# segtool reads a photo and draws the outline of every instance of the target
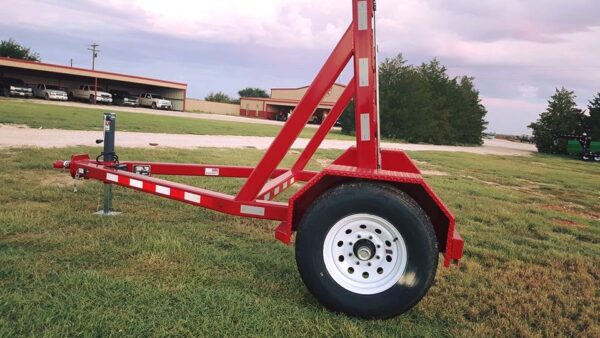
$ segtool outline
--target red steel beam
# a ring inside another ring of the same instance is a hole
[[[265,184],[265,185],[258,195],[257,199],[271,200],[272,199],[295,183],[295,179],[290,169],[284,173],[273,179]]]
[[[280,131],[269,148],[236,197],[236,201],[250,201],[255,199],[275,169],[279,165],[290,148],[327,92],[329,91],[352,56],[353,50],[352,24],[333,51],[286,123]]]
[[[355,96],[355,117],[357,152],[357,166],[361,168],[377,169],[379,160],[378,121],[376,95],[376,71],[374,41],[374,15],[373,0],[366,1],[353,1],[353,22],[352,26],[354,39],[354,71],[356,79],[355,84],[356,91]]]
[[[241,202],[235,201],[233,196],[225,194],[152,177],[132,173],[107,167],[94,161],[76,161],[70,165],[77,172],[83,171],[82,177],[96,179],[107,183],[114,184],[159,196],[233,215],[282,221],[286,219],[288,206],[284,203],[261,201],[247,201]]]
[[[218,177],[241,178],[247,178],[253,171],[255,167],[200,164],[161,163],[159,162],[138,162],[126,161],[119,164],[127,166],[127,171],[133,172],[133,166],[150,166],[150,171],[151,175],[195,176]],[[302,171],[298,173],[297,180],[304,181],[308,180],[314,176],[317,172],[309,171]],[[275,178],[287,172],[290,169],[277,169],[272,173],[271,178]],[[112,163],[105,163],[108,165],[112,165]]]
[[[291,170],[294,175],[303,170],[329,132],[341,115],[346,107],[347,107],[355,92],[355,84],[354,86],[355,77],[349,83],[328,115],[309,142],[293,166]]]

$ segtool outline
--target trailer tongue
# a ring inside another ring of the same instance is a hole
[[[353,21],[321,69],[304,96],[256,167],[225,166],[127,161],[120,161],[112,149],[105,147],[102,158],[90,159],[89,155],[73,155],[69,161],[56,161],[54,168],[68,168],[74,178],[95,179],[110,185],[116,185],[233,215],[281,221],[275,232],[275,237],[285,243],[291,243],[292,235],[296,231],[296,260],[301,277],[312,294],[328,309],[366,318],[386,318],[404,313],[418,303],[432,284],[438,264],[438,252],[444,253],[444,267],[462,257],[463,241],[455,228],[455,217],[426,183],[415,165],[403,151],[380,149],[377,76],[374,22],[375,0],[353,0]],[[352,98],[355,102],[356,144],[320,172],[308,171],[304,168]],[[354,65],[354,76],[307,146],[290,169],[280,169],[279,165],[321,101],[351,59]],[[229,195],[153,177],[155,175],[176,175],[248,178],[236,196]],[[306,182],[286,203],[272,201],[277,196],[298,182]],[[114,119],[110,119],[104,133],[114,132]]]

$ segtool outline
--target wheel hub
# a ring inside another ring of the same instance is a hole
[[[354,246],[353,250],[355,255],[359,260],[363,261],[367,261],[374,257],[375,253],[375,246],[372,241],[366,239],[362,239],[360,240],[354,244]]]

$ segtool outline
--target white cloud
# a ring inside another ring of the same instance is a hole
[[[527,98],[537,98],[538,96],[539,88],[534,86],[528,85],[520,85],[518,88],[519,92],[520,92],[522,97]]]

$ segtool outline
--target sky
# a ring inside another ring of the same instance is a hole
[[[188,97],[201,98],[213,91],[222,91],[235,98],[239,89],[250,86],[268,89],[278,87],[300,87],[310,83],[351,20],[351,0],[226,0],[220,1],[162,0],[86,0],[70,1],[48,0],[0,0],[0,40],[12,38],[38,52],[44,62],[68,65],[71,58],[76,67],[91,67],[91,53],[86,49],[93,41],[100,45],[96,69],[188,83]],[[557,87],[574,90],[581,109],[600,89],[600,6],[593,0],[377,0],[377,32],[380,58],[392,57],[400,53],[412,64],[418,65],[437,57],[452,76],[473,76],[487,111],[488,131],[512,134],[531,134],[526,126],[537,119]],[[339,80],[343,83],[348,81],[351,71],[345,71]]]

